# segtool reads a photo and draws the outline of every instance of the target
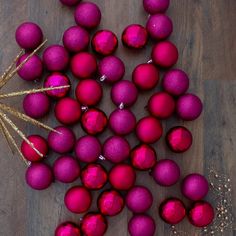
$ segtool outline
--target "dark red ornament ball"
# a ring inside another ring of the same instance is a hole
[[[55,233],[54,235],[57,236],[81,236],[81,234],[79,226],[78,226],[72,222],[65,222],[61,224],[56,228]]]
[[[143,0],[143,4],[144,8],[147,12],[147,13],[152,14],[161,13],[165,12],[168,8],[169,6],[170,0]]]

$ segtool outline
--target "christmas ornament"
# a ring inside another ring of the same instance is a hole
[[[61,224],[56,228],[55,232],[55,236],[81,236],[80,228],[75,224],[72,222],[65,222]],[[62,0],[64,1],[66,0]]]
[[[171,0],[143,0],[143,5],[146,12],[147,10],[147,13],[152,14],[160,13],[164,12],[168,9],[170,1]]]
[[[67,6],[71,7],[76,5],[81,1],[79,0],[60,0],[61,3]]]

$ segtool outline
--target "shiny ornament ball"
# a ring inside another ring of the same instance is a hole
[[[132,236],[154,236],[155,234],[156,227],[155,222],[153,218],[145,214],[137,214],[139,215],[135,215],[129,220],[128,227],[129,234]]]
[[[159,71],[157,67],[152,64],[144,63],[146,64],[141,64],[137,66],[134,70],[132,74],[132,80],[135,85],[141,90],[150,90],[154,88],[155,88],[158,83],[159,79]]]
[[[125,202],[126,200],[126,205],[130,211],[131,211],[136,214],[139,213],[143,213],[150,209],[152,205],[153,201],[153,197],[151,192],[150,191],[150,190],[143,186],[135,186],[129,190],[126,196]]]
[[[98,164],[89,164],[82,170],[81,175],[81,181],[84,187],[91,190],[98,190],[102,188],[106,183],[108,179],[108,176],[106,171],[102,165]]]
[[[157,118],[162,119],[166,119],[170,117],[171,117],[175,110],[175,101],[173,97],[167,93],[165,92],[158,92],[154,94],[153,94],[149,100],[148,103],[148,109],[151,114]]]
[[[80,228],[75,224],[72,222],[65,222],[61,224],[56,228],[54,236],[81,236]]]
[[[134,170],[130,165],[126,164],[118,164],[114,166],[113,167],[110,171],[109,176],[109,181],[113,188],[117,189],[118,190],[128,190],[133,186],[134,186],[136,178],[136,174]]]
[[[56,160],[53,165],[53,169],[54,175],[56,179],[57,180],[64,183],[71,183],[75,181],[79,177],[80,173],[80,168],[79,164],[73,157],[69,156],[62,156],[57,159]]]
[[[119,58],[115,56],[107,56],[100,61],[98,68],[99,73],[101,77],[100,79],[106,81],[104,82],[112,84],[122,79],[125,73],[125,66],[122,60]]]
[[[63,35],[63,44],[66,49],[70,52],[73,53],[77,53],[83,51],[87,49],[90,41],[90,36],[88,32],[83,28],[79,26],[72,26],[65,31]]]
[[[77,24],[85,28],[90,29],[97,27],[100,23],[101,19],[101,12],[99,8],[95,3],[90,2],[86,1],[88,2],[83,2],[79,3],[75,10],[74,17]]]
[[[150,146],[146,144],[142,144],[137,146],[133,149],[132,150],[130,156],[131,162],[133,167],[139,170],[148,170],[152,168],[153,168],[156,163],[157,159],[157,156],[155,150]]]
[[[192,143],[192,135],[190,131],[186,128],[182,126],[176,126],[178,127],[174,127],[169,130],[166,136],[166,140],[167,144],[172,151],[177,153],[181,153],[186,151],[191,147]]]
[[[62,71],[66,69],[68,65],[69,61],[69,55],[67,51],[63,46],[59,45],[51,45],[44,50],[43,55],[43,61],[45,66],[47,70],[56,72],[58,71]]]
[[[126,27],[122,34],[122,41],[124,45],[130,48],[138,49],[142,48],[147,44],[148,38],[148,33],[146,29],[142,25],[134,24],[133,24]]]
[[[168,68],[172,66],[177,63],[178,57],[178,51],[175,45],[169,41],[161,41],[163,42],[159,42],[153,47],[152,52],[152,59],[154,64],[161,67]]]
[[[95,57],[93,54],[86,52],[80,52],[72,57],[71,61],[70,66],[71,71],[74,76],[79,79],[85,79],[90,78],[96,73],[97,69],[97,62]]]
[[[21,151],[25,158],[29,161],[34,162],[42,160],[47,154],[48,152],[48,146],[47,142],[42,136],[36,135],[30,135],[32,136],[28,136],[27,138],[33,145],[43,156],[41,156],[25,141],[22,142],[21,147]]]
[[[23,107],[25,114],[31,117],[31,118],[38,119],[43,117],[49,113],[50,107],[50,101],[48,97],[45,93],[40,92],[38,93],[34,93],[26,95],[23,100]]]
[[[165,74],[162,80],[162,86],[165,91],[174,96],[179,96],[183,94],[188,90],[189,86],[189,79],[186,73],[183,71],[179,69],[172,69],[165,73]]]
[[[112,31],[106,30],[101,30],[97,32],[93,35],[92,42],[91,42],[93,50],[97,53],[103,56],[107,56],[112,54],[113,53],[114,53],[118,46],[118,41],[117,37]]]
[[[102,152],[102,146],[98,138],[94,137],[95,136],[85,135],[87,136],[80,137],[77,141],[75,147],[75,153],[78,160],[84,162],[89,163],[97,161]]]
[[[209,190],[209,185],[207,180],[204,176],[197,173],[192,173],[194,174],[187,175],[184,179],[181,186],[181,190],[183,195],[187,198],[191,200],[196,201],[203,199],[207,194]]]
[[[143,0],[143,5],[146,12],[150,14],[153,14],[165,12],[168,8],[169,6],[170,0]]]
[[[81,121],[81,125],[85,132],[91,135],[96,135],[102,133],[105,129],[107,125],[108,122],[106,114],[102,111],[94,108],[95,109],[90,109],[85,112],[82,116]]]
[[[179,117],[184,120],[191,121],[197,119],[200,115],[202,111],[203,107],[203,105],[200,99],[200,98],[193,94],[188,93],[190,94],[185,94],[180,97],[179,98],[177,101],[176,108],[176,112]]]
[[[197,227],[205,227],[212,223],[212,222],[214,218],[214,209],[211,204],[205,201],[197,201],[199,202],[195,202],[190,210],[188,215],[190,223]]]
[[[114,190],[108,190],[101,193],[98,199],[98,208],[100,212],[104,215],[109,216],[113,216],[117,215],[123,210],[124,206],[124,200],[122,196],[118,191]]]
[[[62,154],[70,152],[73,148],[75,144],[75,136],[72,130],[64,126],[59,126],[53,129],[56,130],[49,133],[48,138],[48,143],[50,148],[54,151],[58,153]]]
[[[147,116],[138,121],[136,128],[136,135],[137,137],[141,142],[149,144],[154,143],[160,139],[162,135],[163,131],[162,126],[160,121],[154,117],[150,116]]]
[[[92,202],[92,198],[91,194],[85,187],[79,186],[74,186],[67,191],[64,198],[64,202],[68,210],[72,212],[73,213],[78,214],[86,212],[90,207]]]
[[[36,190],[43,190],[49,187],[53,181],[53,174],[51,168],[47,165],[43,163],[32,163],[27,169],[26,171],[25,178],[28,185],[32,188]]]
[[[101,85],[100,84],[100,83],[93,79],[87,79],[85,80],[81,80],[78,84],[76,88],[75,93],[77,99],[82,105],[87,106],[94,106],[98,104],[101,100],[103,95],[103,90]]]
[[[32,22],[24,22],[26,23],[22,23],[16,30],[15,37],[17,42],[20,47],[26,50],[31,50],[36,48],[42,43],[43,39],[43,33],[40,27],[36,24]]]
[[[177,183],[180,177],[180,169],[177,163],[172,160],[167,159],[163,159],[163,160],[158,161],[152,171],[152,175],[157,184],[161,185],[162,186],[171,186]]]
[[[135,128],[136,122],[136,118],[132,112],[130,110],[126,109],[116,109],[110,114],[109,121],[109,125],[111,129],[115,134],[120,135],[126,135],[131,133]]]
[[[121,137],[117,136],[112,136],[107,139],[103,145],[103,155],[105,158],[106,159],[114,163],[118,163],[123,161],[129,158],[130,150],[130,145],[127,140]]]

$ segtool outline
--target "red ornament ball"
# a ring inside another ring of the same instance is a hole
[[[149,14],[153,14],[165,12],[168,8],[169,6],[170,0],[143,0],[143,4],[144,8]]]
[[[72,222],[65,222],[61,224],[56,228],[55,233],[54,235],[57,236],[81,236],[80,228],[75,224]]]

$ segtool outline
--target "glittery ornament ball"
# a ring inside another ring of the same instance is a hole
[[[147,13],[152,14],[161,13],[165,12],[168,8],[169,6],[170,0],[143,0],[143,4],[144,8],[145,9]]]
[[[58,236],[81,236],[81,234],[79,226],[78,226],[72,222],[64,222],[57,226],[56,231],[55,229],[55,234],[53,235]]]

